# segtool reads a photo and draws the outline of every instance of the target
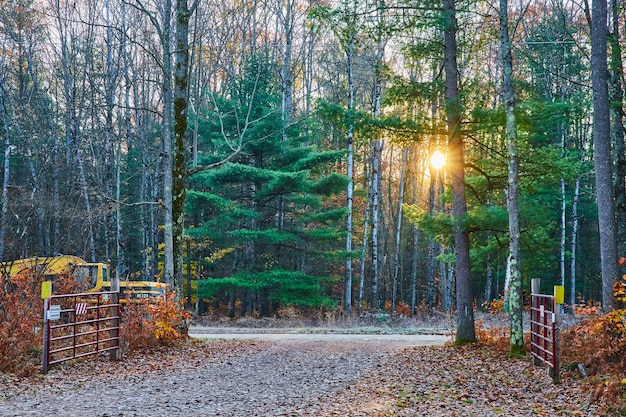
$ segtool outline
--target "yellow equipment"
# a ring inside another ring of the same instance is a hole
[[[30,271],[40,276],[42,281],[54,281],[57,275],[68,274],[72,276],[79,286],[88,292],[110,291],[111,286],[110,277],[110,269],[108,263],[90,263],[76,256],[68,255],[61,255],[53,257],[35,257],[0,263],[0,272],[12,277],[24,271]],[[150,299],[164,295],[169,289],[169,285],[155,281],[138,281],[120,280],[120,299],[123,303],[125,299],[135,300]]]

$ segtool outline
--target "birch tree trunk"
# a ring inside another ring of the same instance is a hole
[[[379,307],[379,286],[381,273],[380,254],[380,214],[382,167],[382,154],[384,145],[384,141],[377,138],[374,142],[372,169],[372,275],[372,306],[376,311]],[[374,119],[378,118],[380,114],[382,87],[383,80],[381,72],[382,68],[385,43],[380,32],[378,36],[376,59],[374,67],[375,74],[374,81],[372,103],[372,115]],[[379,30],[382,30],[383,20],[382,14],[384,7],[379,7]]]
[[[560,255],[559,263],[560,269],[560,285],[563,286],[565,285],[566,270],[566,231],[567,227],[566,218],[566,196],[567,198],[565,179],[561,178],[560,182],[561,200],[561,216],[560,223],[561,232],[559,249]]]
[[[517,127],[515,112],[515,97],[513,83],[513,69],[511,48],[508,25],[508,0],[500,0],[500,30],[503,73],[502,93],[506,116],[506,131],[508,150],[508,174],[507,203],[509,222],[509,253],[507,267],[508,280],[510,284],[509,293],[509,309],[511,333],[510,340],[510,354],[515,356],[523,354],[524,350],[522,319],[522,282],[520,262],[520,236],[518,198],[519,193],[518,188],[519,166]]]
[[[78,167],[79,182],[80,184],[85,206],[85,212],[88,234],[86,236],[89,254],[89,259],[92,263],[97,261],[95,243],[92,211],[90,198],[89,197],[89,189],[86,174],[85,172],[83,158],[79,151],[76,156],[76,160]]]
[[[470,276],[469,238],[468,232],[463,225],[463,221],[467,213],[467,208],[465,191],[464,160],[464,143],[461,131],[461,106],[458,83],[457,46],[456,35],[457,31],[456,10],[455,0],[444,0],[443,5],[444,29],[444,60],[446,113],[448,132],[449,157],[448,170],[451,178],[452,192],[452,213],[454,225],[456,292],[457,319],[456,324],[456,345],[476,341],[473,308],[473,300]]]
[[[0,261],[4,260],[5,245],[7,226],[8,204],[9,206],[8,191],[10,180],[10,162],[11,148],[9,122],[8,116],[6,112],[7,105],[4,92],[5,92],[4,79],[0,77],[0,121],[2,124],[1,136],[4,136],[4,149],[3,172],[1,211],[0,214]]]
[[[59,253],[58,249],[58,245],[60,230],[60,222],[58,213],[60,213],[60,196],[59,192],[60,186],[59,182],[60,178],[59,144],[60,144],[58,131],[50,107],[50,103],[42,93],[37,76],[33,68],[33,62],[32,55],[28,54],[27,57],[28,66],[35,94],[39,97],[41,108],[43,112],[43,117],[46,122],[46,127],[49,131],[52,139],[52,147],[50,152],[52,156],[52,187],[53,191],[52,200],[52,206],[55,214],[52,217],[52,241],[51,241],[49,232],[44,232],[45,213],[44,209],[41,205],[38,210],[38,229],[40,234],[39,241],[39,253],[45,255]],[[33,185],[32,199],[38,198],[41,187],[41,181],[33,159],[33,154],[29,144],[27,146],[27,152]]]
[[[347,316],[351,313],[352,303],[352,240],[353,226],[352,222],[353,210],[353,175],[354,159],[353,140],[354,128],[352,120],[354,111],[354,90],[353,67],[353,60],[355,52],[355,40],[356,34],[351,32],[346,52],[347,58],[348,88],[348,115],[349,119],[347,131],[347,153],[346,158],[347,174],[346,207],[347,211],[346,220],[346,254],[345,267],[344,290],[344,312]]]
[[[576,267],[577,245],[578,225],[579,221],[578,216],[578,208],[580,192],[580,178],[577,177],[575,180],[574,193],[572,205],[572,210],[571,243],[570,250],[571,254],[570,265],[570,305],[572,310],[576,304]]]
[[[163,55],[162,62],[162,87],[163,103],[162,118],[163,122],[162,135],[163,150],[162,154],[163,166],[163,199],[164,221],[164,256],[163,281],[176,288],[175,276],[174,221],[174,210],[173,203],[174,195],[173,166],[172,125],[172,106],[173,102],[172,81],[172,75],[171,30],[171,18],[172,4],[171,0],[165,0],[161,12],[161,20],[162,24],[160,38]]]
[[[400,179],[398,201],[398,207],[396,228],[395,235],[395,248],[393,266],[394,270],[393,274],[392,289],[392,312],[396,314],[397,296],[397,292],[399,269],[401,246],[400,248],[401,240],[402,219],[404,194],[405,184],[404,186],[407,161],[407,148],[405,145],[402,150],[402,162]]]
[[[580,175],[577,175],[575,180],[574,192],[572,206],[571,242],[570,277],[570,304],[573,309],[576,304],[576,277],[577,273],[576,269],[577,257],[577,241],[579,226],[579,222],[578,209],[580,197],[580,185],[581,187]],[[580,138],[579,149],[587,149],[588,145],[587,132],[589,132],[589,127],[579,121],[576,125],[578,133],[576,136]],[[580,152],[580,163],[584,162],[586,157],[586,152]]]
[[[485,302],[487,305],[492,302],[493,296],[493,270],[492,259],[491,254],[488,254],[486,261],[486,275],[485,298]],[[492,233],[488,231],[487,236],[488,240],[492,239]]]
[[[361,252],[360,277],[359,282],[359,295],[358,300],[359,304],[358,308],[359,314],[361,314],[364,301],[364,290],[365,284],[364,280],[366,271],[366,257],[368,245],[369,227],[372,204],[371,198],[372,194],[372,176],[370,171],[371,163],[366,164],[365,176],[367,183],[367,191],[364,218]],[[373,159],[373,147],[371,142],[369,148],[370,155],[368,159],[370,163]]]
[[[372,154],[372,217],[372,294],[372,307],[375,311],[379,309],[379,282],[380,276],[379,237],[380,233],[379,229],[380,223],[380,185],[381,167],[382,141],[376,139],[373,144],[374,148]]]

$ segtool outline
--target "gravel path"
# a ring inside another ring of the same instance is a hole
[[[529,360],[512,360],[488,355],[480,350],[408,346],[404,343],[370,337],[368,341],[358,340],[319,341],[307,339],[274,341],[251,340],[198,342],[189,344],[180,350],[128,357],[113,364],[105,359],[88,360],[77,364],[54,368],[45,376],[20,379],[0,374],[0,416],[94,417],[283,416],[357,417],[400,416],[464,416],[607,416],[588,405],[588,397],[579,381],[566,377],[561,386],[554,386],[545,375],[545,370],[532,366]]]
[[[312,342],[345,343],[372,344],[390,346],[393,348],[417,346],[440,346],[452,340],[450,336],[427,334],[417,334],[413,335],[401,334],[381,334],[377,335],[365,334],[332,334],[310,333],[199,333],[194,333],[189,336],[199,339],[214,340],[254,340],[284,342],[288,341],[293,342],[298,342],[307,344]]]
[[[107,368],[107,360],[97,360],[98,373],[89,370],[86,362],[66,368],[52,369],[39,383],[24,381],[7,388],[0,396],[0,416],[120,417],[141,416],[151,417],[216,416],[278,416],[299,415],[301,410],[332,400],[334,394],[349,385],[353,384],[375,367],[384,365],[401,347],[388,342],[371,343],[311,342],[286,341],[278,343],[249,342],[214,342],[206,353],[190,357],[182,363],[174,358],[148,359],[143,368],[141,359],[124,360]]]

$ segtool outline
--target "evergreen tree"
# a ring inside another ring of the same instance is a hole
[[[190,237],[208,239],[211,243],[209,253],[200,254],[209,270],[207,279],[199,281],[198,294],[201,298],[229,296],[230,301],[238,299],[249,313],[255,307],[265,316],[278,305],[289,304],[312,306],[330,306],[332,302],[324,288],[339,279],[337,259],[332,253],[338,252],[343,238],[340,225],[346,211],[335,196],[345,189],[346,177],[333,173],[332,166],[343,157],[343,152],[322,150],[314,146],[302,146],[310,141],[298,127],[283,127],[280,109],[281,94],[271,65],[251,60],[242,79],[236,80],[230,88],[229,95],[216,96],[214,112],[208,116],[201,132],[213,132],[204,137],[206,148],[213,151],[204,157],[206,163],[225,157],[230,151],[227,141],[240,137],[242,150],[226,164],[216,169],[199,173],[193,177],[193,189],[189,190],[187,208]],[[284,220],[279,215],[284,206]],[[308,131],[303,123],[302,131]]]

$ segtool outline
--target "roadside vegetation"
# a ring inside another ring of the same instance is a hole
[[[34,273],[23,273],[10,278],[5,275],[0,275],[0,345],[0,372],[15,373],[19,375],[30,375],[37,372],[41,367],[42,343],[42,317],[43,303],[41,299],[41,284]],[[156,348],[171,348],[180,346],[187,338],[186,329],[191,313],[182,309],[181,303],[176,301],[174,292],[156,300],[128,303],[123,307],[121,318],[122,323],[120,336],[122,352],[146,352]],[[55,288],[61,293],[73,293],[78,285],[72,277],[60,275],[55,282]]]

